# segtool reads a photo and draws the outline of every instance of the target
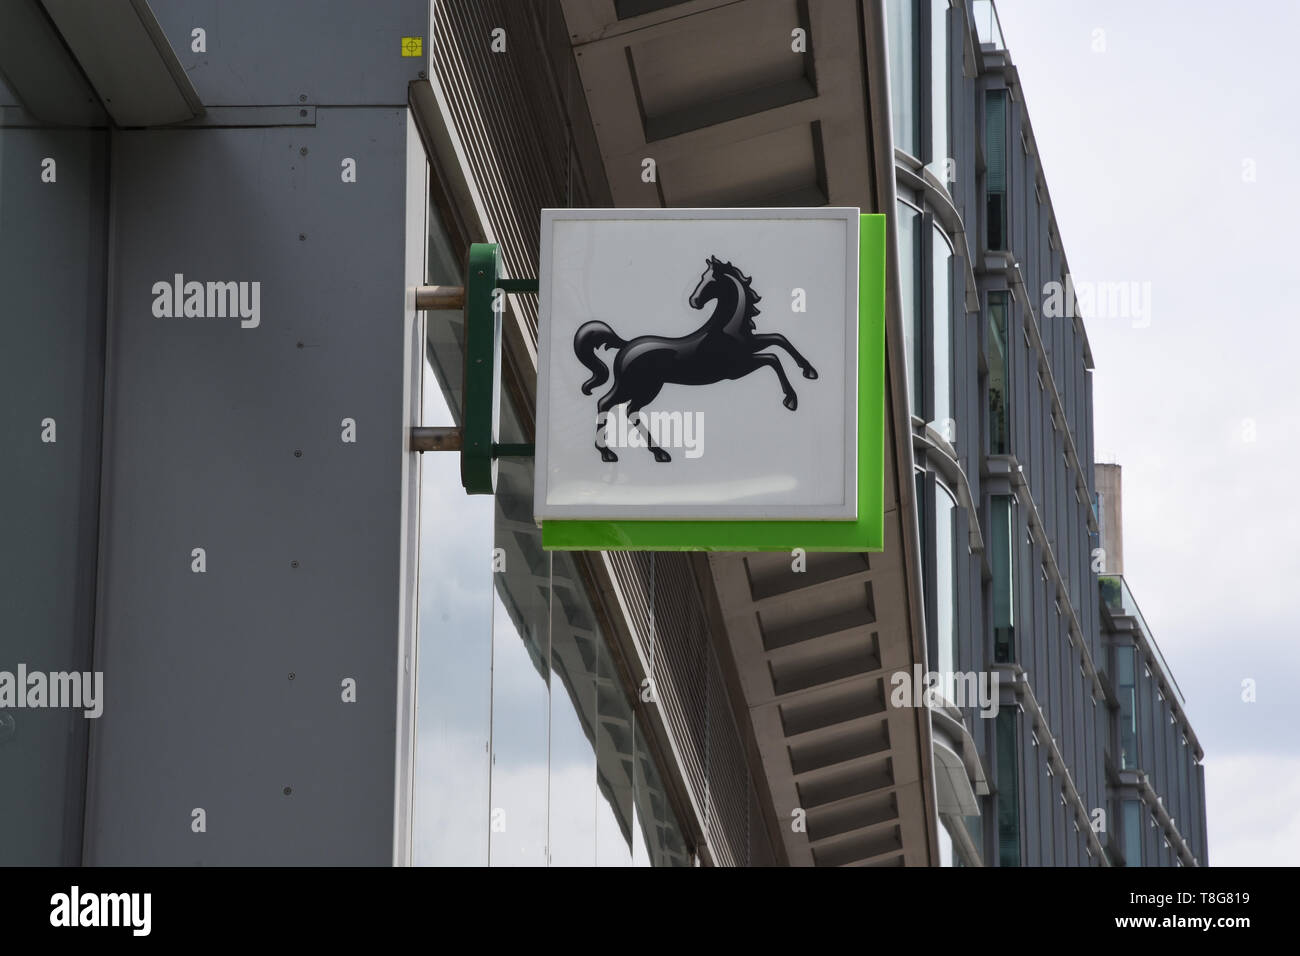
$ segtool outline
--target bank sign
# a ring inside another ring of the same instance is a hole
[[[542,215],[535,510],[547,549],[880,550],[883,544],[884,306],[885,216],[862,216],[856,208],[545,210]]]

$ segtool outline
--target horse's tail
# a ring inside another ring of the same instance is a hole
[[[590,395],[592,390],[609,380],[609,370],[602,360],[596,354],[597,349],[603,347],[620,348],[627,344],[604,321],[592,320],[581,325],[577,330],[574,337],[574,350],[581,363],[592,372],[591,377],[580,387],[583,394]]]

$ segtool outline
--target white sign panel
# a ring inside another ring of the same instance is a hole
[[[541,216],[540,335],[535,516],[539,519],[659,520],[798,519],[853,520],[857,510],[858,208],[545,210]]]

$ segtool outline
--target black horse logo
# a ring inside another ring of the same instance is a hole
[[[776,354],[759,351],[769,346],[785,349],[809,380],[818,378],[816,370],[781,333],[756,333],[754,321],[760,296],[751,289],[751,279],[730,263],[710,255],[700,281],[688,300],[692,309],[700,310],[710,301],[717,302],[713,314],[702,326],[684,337],[644,335],[625,342],[604,321],[587,321],[575,331],[574,352],[593,375],[580,387],[585,396],[607,381],[610,372],[595,350],[604,347],[615,348],[613,387],[597,401],[598,416],[596,445],[605,463],[619,460],[600,438],[609,411],[626,403],[628,413],[658,463],[671,461],[670,455],[655,444],[639,413],[669,383],[697,386],[737,379],[766,366],[775,372],[784,394],[783,404],[793,412],[797,407],[797,396]]]

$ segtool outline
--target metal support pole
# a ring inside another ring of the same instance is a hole
[[[460,310],[464,308],[465,300],[465,292],[464,287],[435,285],[433,286],[417,286],[416,291],[416,310]]]
[[[459,451],[462,447],[462,434],[460,428],[443,426],[435,427],[425,427],[421,426],[410,428],[410,450],[419,452],[442,451]]]

